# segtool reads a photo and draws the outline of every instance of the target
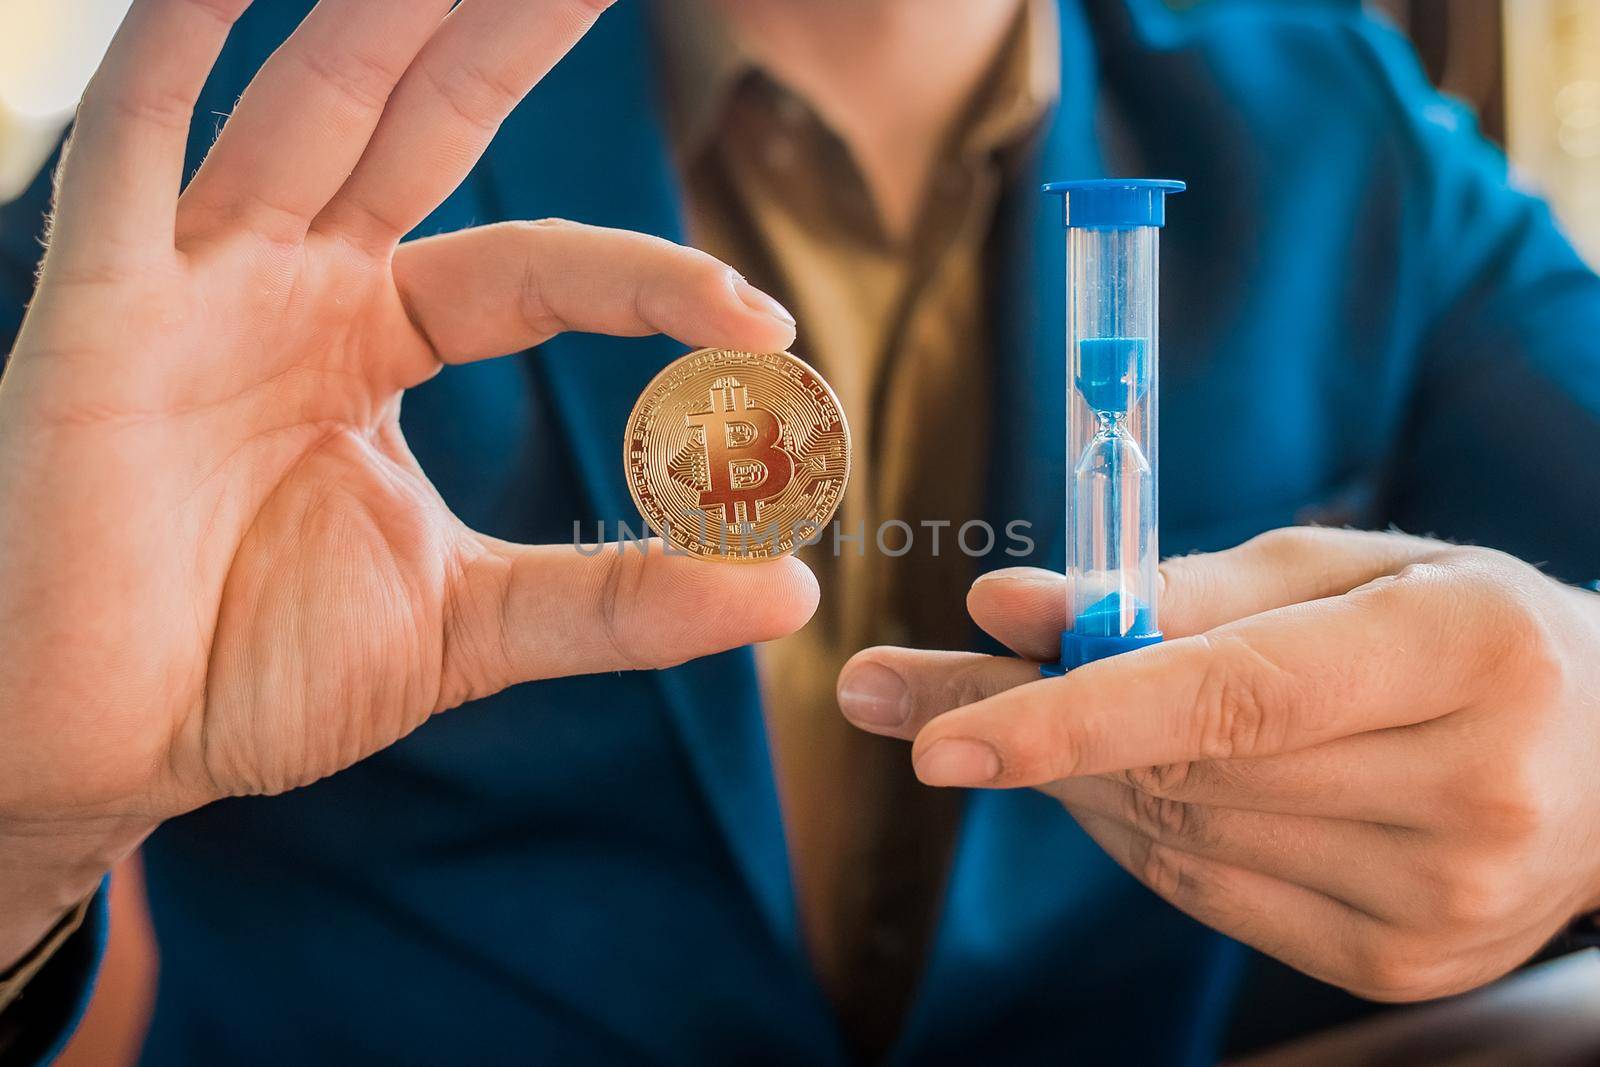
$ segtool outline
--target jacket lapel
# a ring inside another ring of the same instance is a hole
[[[1097,72],[1093,39],[1076,0],[1059,3],[1062,50],[1061,100],[1048,119],[1037,147],[1004,202],[999,223],[994,405],[990,466],[990,520],[1001,532],[1009,522],[1024,520],[1035,551],[1026,559],[999,558],[996,568],[1023,563],[1060,569],[1063,561],[1066,408],[1065,403],[1066,258],[1060,199],[1039,192],[1044,181],[1099,177],[1104,173],[1096,138]]]
[[[1101,101],[1094,37],[1078,0],[1061,0],[1062,96],[1043,129],[1038,146],[1006,200],[999,226],[995,345],[996,375],[989,508],[997,530],[1014,520],[1027,520],[1035,546],[1029,559],[1000,558],[994,567],[1023,563],[1060,569],[1064,559],[1065,419],[1065,242],[1059,200],[1039,192],[1044,181],[1103,176],[1097,136]],[[935,1042],[980,1030],[993,1004],[1010,996],[1007,982],[1039,981],[1011,964],[1007,954],[1058,920],[1056,910],[1073,895],[1059,883],[1063,870],[1105,862],[1054,804],[1030,793],[978,793],[969,801],[953,858],[943,908],[919,994],[890,1063],[906,1063],[928,1055]],[[1017,841],[1038,859],[1018,866],[1013,860]]]
[[[563,218],[683,239],[682,194],[657,106],[647,4],[617,4],[508,120],[484,162],[488,202],[501,219]],[[769,926],[785,949],[801,951],[781,820],[751,651],[743,649],[658,673],[655,679],[718,825]],[[536,376],[549,391],[558,425],[550,430],[565,441],[594,519],[603,521],[609,538],[620,520],[637,533],[644,527],[627,491],[621,459],[623,428],[635,398],[656,372],[684,349],[666,338],[626,339],[570,333],[552,340],[530,354]]]

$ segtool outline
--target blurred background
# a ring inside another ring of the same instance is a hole
[[[1370,4],[1409,32],[1435,82],[1478,109],[1485,131],[1507,149],[1523,185],[1550,198],[1571,237],[1593,263],[1600,264],[1600,0],[1371,0]],[[15,195],[46,158],[129,0],[0,0],[0,201]],[[1281,0],[1288,4],[1319,0]]]
[[[1471,103],[1478,112],[1485,132],[1507,149],[1521,185],[1550,199],[1570,236],[1594,264],[1600,264],[1600,2],[1585,0],[1380,0],[1371,4],[1408,30],[1430,75],[1446,91]]]
[[[1410,34],[1430,75],[1445,90],[1469,102],[1479,112],[1485,132],[1507,149],[1520,184],[1549,198],[1568,234],[1593,263],[1600,267],[1600,0],[1371,0],[1371,5]],[[0,203],[18,193],[47,158],[129,0],[0,0]],[[1600,1039],[1600,963],[1593,955],[1529,974],[1496,1001],[1476,1000],[1412,1012],[1410,1025],[1458,1035],[1478,1063],[1518,1062],[1496,1058],[1483,1042],[1519,1040],[1534,1032],[1560,1047]],[[112,898],[116,919],[107,967],[87,1022],[62,1062],[69,1067],[112,1067],[133,1062],[148,1012],[157,951],[144,913],[136,860],[118,877]],[[1308,997],[1304,981],[1287,972],[1265,972],[1251,996],[1259,1010],[1236,1038],[1240,1050],[1257,1050],[1317,1023],[1337,1022],[1365,1014],[1369,1008]],[[1279,1064],[1374,1062],[1348,1029],[1276,1052],[1257,1062]],[[1481,1028],[1496,1019],[1500,1028],[1486,1035]],[[1336,0],[1280,0],[1285,3],[1329,2]],[[1381,1062],[1423,1062],[1402,1057]]]

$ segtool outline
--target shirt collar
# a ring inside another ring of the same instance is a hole
[[[1059,97],[1061,82],[1061,56],[1059,15],[1055,0],[1026,0],[1018,25],[1003,47],[996,78],[980,89],[968,118],[959,150],[970,153],[990,153],[1015,145],[1032,133]]]

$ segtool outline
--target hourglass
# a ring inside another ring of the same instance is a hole
[[[1084,664],[1161,641],[1158,614],[1157,386],[1158,382],[1159,232],[1165,221],[1165,197],[1186,187],[1175,181],[1110,179],[1049,184],[1044,191],[1063,196],[1068,255],[1066,561],[1070,629],[1062,634],[1060,662],[1044,667],[1046,674],[1061,674]]]

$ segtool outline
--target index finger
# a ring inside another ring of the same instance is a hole
[[[1269,611],[1211,631],[1085,666],[1065,676],[1024,685],[938,717],[918,735],[912,752],[920,778],[929,785],[1034,786],[1067,777],[1189,761],[1256,757],[1288,752],[1371,730],[1415,724],[1453,711],[1470,701],[1479,649],[1461,638],[1461,610],[1435,564],[1416,564],[1346,595]]]
[[[401,244],[393,262],[396,283],[409,316],[440,362],[455,363],[493,357],[535,346],[559,332],[581,330],[627,337],[663,332],[691,346],[724,346],[759,351],[784,351],[794,342],[793,317],[772,299],[749,286],[733,269],[706,253],[648,235],[555,219],[534,223],[501,223]],[[414,368],[404,384],[409,387],[434,372],[432,364]]]

